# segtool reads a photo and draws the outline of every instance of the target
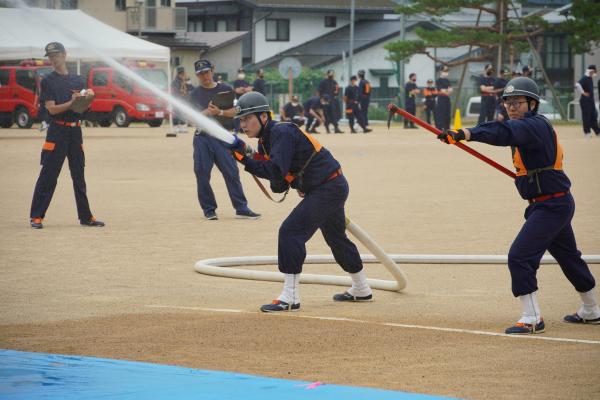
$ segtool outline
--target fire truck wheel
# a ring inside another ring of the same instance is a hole
[[[116,107],[114,110],[113,115],[113,119],[115,124],[119,127],[126,127],[130,126],[131,120],[126,111],[121,107]]]
[[[0,117],[0,127],[3,128],[9,128],[13,125],[13,121],[12,116],[7,116],[9,117]]]
[[[110,127],[112,123],[112,121],[110,120],[99,120],[98,122],[99,126],[104,127]]]
[[[14,118],[19,128],[23,129],[27,129],[31,128],[33,124],[33,120],[27,109],[23,107],[20,107],[15,110],[15,113]]]
[[[160,127],[162,124],[163,120],[161,119],[155,119],[157,120],[152,120],[148,121],[148,125],[151,127]]]

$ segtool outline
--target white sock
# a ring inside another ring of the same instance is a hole
[[[530,294],[519,296],[518,297],[521,303],[522,309],[522,315],[518,322],[535,325],[541,321],[541,313],[537,298],[537,291]]]
[[[593,319],[600,318],[600,308],[598,305],[594,289],[583,293],[579,292],[582,302],[580,309],[576,312],[579,316],[585,319]]]
[[[299,288],[300,274],[284,274],[284,286],[281,294],[279,295],[278,300],[285,302],[289,304],[300,304],[300,299]]]
[[[371,295],[372,291],[367,282],[367,281],[364,269],[356,273],[349,273],[353,283],[351,288],[346,291],[353,296],[361,296],[359,297]]]

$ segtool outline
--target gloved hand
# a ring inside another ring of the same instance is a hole
[[[230,146],[230,150],[232,154],[236,160],[243,164],[247,157],[251,157],[254,152],[252,148],[249,146],[241,139],[236,135],[234,141]]]
[[[462,140],[465,140],[465,135],[463,130],[461,129],[457,129],[459,130],[445,130],[440,134],[436,137],[440,140],[448,144],[453,144]]]
[[[289,189],[290,185],[285,179],[281,178],[282,179],[278,179],[270,180],[270,187],[272,192],[277,193],[283,193],[287,191]]]

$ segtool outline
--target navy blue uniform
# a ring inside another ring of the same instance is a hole
[[[502,96],[503,94],[503,90],[505,88],[508,82],[505,78],[497,77],[494,83],[494,89],[502,89],[502,91],[496,92],[496,111],[498,115],[502,115],[504,117],[504,121],[508,120],[509,118],[506,108],[505,109]]]
[[[288,102],[284,107],[284,114],[287,119],[287,122],[291,122],[296,124],[298,126],[302,126],[304,123],[304,110],[303,106],[298,102],[295,106],[292,102]],[[286,121],[281,120],[285,123]]]
[[[348,120],[351,131],[354,131],[354,126],[355,118],[359,125],[363,130],[366,129],[366,124],[363,115],[360,110],[359,101],[359,89],[357,86],[349,85],[345,88],[344,95],[346,102],[346,116]]]
[[[340,164],[324,146],[313,158],[305,169],[303,179],[294,179],[290,185],[306,194],[282,224],[279,231],[278,248],[278,264],[280,272],[288,274],[300,274],[306,255],[306,242],[320,229],[337,262],[346,272],[355,273],[362,270],[362,262],[356,246],[347,237],[345,231],[345,218],[344,205],[349,193],[348,183],[340,170]],[[267,124],[259,141],[258,151],[263,155],[268,156],[268,160],[245,159],[245,169],[252,174],[279,183],[287,173],[298,173],[316,149],[301,130],[292,123],[276,123],[272,121]]]
[[[313,116],[310,112],[311,109],[316,112],[320,110],[323,111],[324,109],[323,105],[322,105],[318,96],[313,96],[304,103],[304,107],[306,119],[306,126],[308,131],[314,130],[320,125],[320,121]],[[329,128],[326,126],[327,130]]]
[[[435,106],[435,100],[437,96],[437,89],[433,86],[428,86],[423,89],[424,102],[426,118],[427,123],[430,124],[433,116],[435,119],[435,112],[434,114]]]
[[[368,127],[368,109],[370,104],[371,90],[371,85],[369,81],[363,78],[364,79],[360,79],[358,87],[359,89],[359,103],[361,112],[363,116],[363,120]]]
[[[413,81],[408,81],[405,85],[404,89],[405,91],[405,109],[408,113],[412,115],[416,115],[416,95],[410,92],[417,89],[417,85]],[[414,122],[411,121],[405,118],[404,121],[404,127],[406,128],[411,127],[415,127]]]
[[[238,213],[246,213],[250,211],[240,181],[239,170],[235,161],[231,156],[227,145],[221,141],[208,135],[204,132],[197,130],[193,140],[193,148],[194,170],[197,182],[197,193],[199,202],[206,216],[215,212],[217,205],[213,190],[210,185],[210,180],[212,168],[216,164],[223,175],[232,205]],[[207,89],[198,85],[191,94],[192,103],[201,110],[207,109],[209,103],[217,93],[234,91],[229,85],[219,82],[215,88]],[[216,116],[217,121],[227,129],[231,129],[232,125],[231,118]]]
[[[583,130],[585,134],[591,133],[590,130],[593,130],[596,135],[600,135],[600,129],[598,125],[598,115],[595,106],[594,92],[593,79],[589,76],[586,75],[579,80],[579,83],[584,91],[589,95],[587,96],[582,95],[579,100],[582,113]]]
[[[525,211],[525,223],[513,243],[508,255],[508,264],[511,275],[513,293],[515,297],[529,294],[538,290],[536,274],[541,258],[546,250],[557,260],[564,274],[578,292],[586,292],[594,288],[595,280],[577,248],[575,238],[571,224],[575,209],[574,199],[570,193],[570,181],[562,169],[562,151],[552,127],[544,117],[528,112],[524,119],[485,123],[471,130],[471,140],[498,146],[511,146],[513,150],[513,159],[518,172],[514,183],[522,198],[532,201]],[[541,195],[552,195],[540,199]],[[529,170],[529,176],[524,172]]]
[[[438,90],[438,94],[436,106],[435,117],[435,123],[437,128],[441,130],[448,129],[450,128],[451,112],[451,104],[450,99],[448,94],[441,92],[441,89],[449,89],[451,86],[449,80],[446,78],[438,78],[436,81],[436,86]]]
[[[89,221],[92,217],[86,192],[86,184],[84,174],[85,159],[80,121],[82,115],[71,110],[62,113],[46,116],[50,124],[47,133],[41,156],[41,162],[42,168],[34,190],[30,214],[31,218],[44,218],[56,187],[58,177],[65,159],[68,159],[75,195],[78,217],[82,221]],[[70,101],[74,92],[80,92],[84,87],[84,83],[80,76],[71,74],[61,75],[54,71],[41,81],[41,88],[40,101],[43,105],[47,101],[54,101],[56,105],[64,104]]]
[[[479,116],[478,120],[478,124],[485,122],[493,121],[496,107],[496,95],[493,93],[481,92],[481,107]],[[494,86],[495,82],[495,78],[488,76],[483,75],[480,77],[479,84],[481,86]]]
[[[332,123],[337,130],[339,120],[341,117],[339,101],[338,97],[340,90],[338,83],[333,79],[326,78],[321,81],[319,85],[318,89],[320,96],[327,94],[330,100],[329,104],[324,106],[324,110],[326,118],[325,122],[327,127]]]
[[[260,93],[264,95],[266,95],[265,82],[265,80],[261,78],[257,78],[253,83],[253,91],[259,92]]]

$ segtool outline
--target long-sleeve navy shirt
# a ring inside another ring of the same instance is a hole
[[[250,159],[245,159],[245,170],[256,176],[274,181],[279,182],[289,173],[298,173],[302,168],[315,150],[313,145],[297,126],[291,123],[278,123],[270,121],[265,128],[259,141],[258,152],[263,155],[268,156],[268,160]],[[291,183],[291,187],[309,193],[312,189],[325,182],[340,167],[339,163],[326,148],[322,147],[305,169],[302,184],[296,179]]]
[[[594,92],[593,79],[589,76],[585,75],[580,79],[578,83],[580,84],[584,92],[586,92],[589,96],[585,96],[581,95],[580,102],[586,102],[590,104],[595,105]]]
[[[557,144],[552,126],[546,118],[528,111],[524,118],[499,122],[495,121],[482,124],[474,128],[468,129],[471,133],[470,141],[475,141],[497,146],[510,146],[514,149],[518,148],[523,163],[528,170],[543,168],[555,164],[557,153]],[[539,194],[536,178],[531,179],[526,176],[516,176],[515,184],[522,198],[531,199],[544,194],[551,194],[568,191],[571,184],[569,179],[563,171],[551,169],[539,172],[538,178],[541,190]]]
[[[45,101],[54,101],[56,106],[66,103],[71,100],[74,92],[80,92],[85,86],[82,78],[78,75],[71,74],[63,75],[54,71],[45,77],[41,82],[41,88],[40,103],[45,105]],[[54,120],[59,120],[73,122],[80,120],[82,118],[82,114],[69,109],[61,113],[53,115],[49,115],[49,119]]]

